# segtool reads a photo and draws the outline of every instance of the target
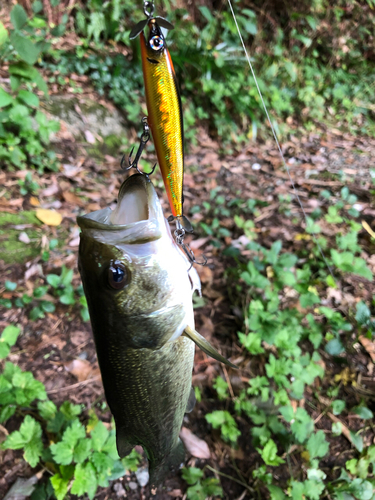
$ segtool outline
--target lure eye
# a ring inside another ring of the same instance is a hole
[[[125,266],[120,262],[114,262],[108,269],[108,282],[111,287],[117,290],[124,288],[128,281],[128,273]]]
[[[159,36],[156,35],[151,38],[149,42],[150,46],[153,50],[158,51],[162,49],[164,45],[164,43],[163,39]]]

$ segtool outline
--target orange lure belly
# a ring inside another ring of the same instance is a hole
[[[166,47],[160,56],[156,57],[147,50],[144,34],[140,34],[143,70],[148,114],[148,120],[155,146],[158,161],[169,200],[173,216],[178,217],[182,216],[183,176],[184,161],[183,148],[183,126],[180,102],[173,65],[169,53]]]

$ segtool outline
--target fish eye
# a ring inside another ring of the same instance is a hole
[[[108,269],[108,282],[111,287],[117,290],[123,289],[128,282],[128,273],[126,268],[121,262],[117,262],[112,263]]]
[[[152,37],[149,42],[150,46],[153,50],[157,51],[163,48],[164,44],[164,43],[163,39],[159,36],[156,35]]]

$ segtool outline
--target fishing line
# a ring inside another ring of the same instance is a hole
[[[279,142],[275,128],[273,125],[264,100],[248,53],[240,30],[232,4],[231,0],[227,0],[232,14],[243,49],[253,77],[266,115],[281,158],[284,167],[287,172],[288,177],[292,185],[295,197],[298,201],[305,219],[306,225],[308,221],[307,216],[302,203],[299,196],[289,169],[287,165],[286,161]],[[332,277],[335,280],[333,273],[329,265],[322,248],[317,239],[315,233],[311,233],[313,237],[314,241],[317,246],[324,261]]]

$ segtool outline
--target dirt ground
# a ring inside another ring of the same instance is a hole
[[[232,285],[226,279],[225,270],[233,264],[232,258],[223,255],[223,249],[230,244],[237,244],[242,232],[234,224],[233,213],[241,214],[241,206],[227,214],[214,204],[217,193],[225,197],[225,207],[233,199],[258,200],[258,211],[252,216],[259,243],[267,247],[280,238],[286,250],[297,251],[305,243],[295,238],[305,225],[291,182],[283,169],[275,145],[270,142],[259,144],[251,143],[230,155],[202,131],[196,145],[190,147],[186,159],[185,192],[185,212],[190,215],[192,208],[208,202],[211,207],[195,211],[189,218],[197,229],[191,241],[197,260],[204,253],[208,259],[207,267],[196,266],[201,278],[203,300],[198,300],[195,316],[197,329],[225,356],[241,366],[238,372],[225,369],[197,348],[192,382],[202,390],[203,399],[184,420],[184,426],[209,445],[212,458],[206,462],[221,474],[220,479],[226,498],[231,500],[249,498],[248,490],[241,484],[251,478],[251,471],[260,459],[251,444],[248,422],[240,417],[238,421],[242,433],[237,450],[233,451],[206,422],[204,415],[211,410],[224,408],[212,387],[212,380],[220,374],[229,381],[235,395],[254,371],[250,360],[236,340],[243,318],[240,301],[234,306],[229,300]],[[35,231],[36,255],[15,263],[18,249],[10,249],[0,262],[0,290],[3,298],[13,298],[44,283],[44,276],[49,273],[59,274],[62,264],[74,270],[73,284],[79,285],[77,262],[79,236],[76,220],[77,215],[108,206],[114,206],[118,190],[125,174],[119,168],[119,156],[105,154],[92,157],[88,144],[77,141],[62,132],[56,138],[62,168],[58,171],[34,176],[40,187],[38,194],[21,196],[18,182],[25,177],[25,172],[0,172],[0,246],[7,239],[7,230],[20,232]],[[21,324],[23,331],[9,359],[45,383],[49,397],[58,404],[66,399],[95,409],[105,422],[110,422],[111,416],[103,403],[105,402],[90,325],[81,320],[78,309],[57,305],[56,311],[37,321],[30,321],[25,308],[0,309],[0,332],[8,323]],[[375,140],[342,135],[337,131],[328,131],[292,140],[282,145],[296,190],[307,214],[325,203],[319,195],[320,190],[330,190],[335,196],[345,184],[356,195],[361,206],[361,217],[375,230],[373,196],[370,192],[369,168],[375,164]],[[36,472],[23,461],[21,451],[0,451],[0,499],[18,477],[29,477]],[[58,227],[25,223],[1,222],[1,218],[34,210],[38,206],[57,209],[64,218]],[[98,490],[96,498],[106,500],[123,491],[116,484],[121,483],[125,490],[125,497],[132,500],[151,498],[147,488],[139,488],[134,474],[114,482],[110,488]],[[342,309],[360,298],[370,299],[375,292],[375,286],[356,276],[341,284]],[[360,350],[350,361],[366,383],[367,388],[375,389],[375,375],[368,370],[369,356]],[[164,492],[159,492],[157,499],[184,498],[185,482],[178,476],[167,481]],[[53,238],[59,239],[59,244],[46,263],[40,260],[40,247]],[[210,227],[215,216],[229,232],[220,234],[214,228],[212,236],[205,234],[200,225],[202,221]],[[160,174],[156,172],[152,179],[162,200],[165,214],[169,212]],[[338,446],[323,463],[323,470],[337,464],[342,450]],[[365,231],[361,234],[363,253],[369,258],[369,239]],[[291,214],[285,214],[283,197],[293,196]],[[4,280],[10,280],[19,284],[14,292],[4,291]],[[19,424],[17,418],[10,418],[6,430],[11,433]],[[323,429],[328,426],[328,418],[323,415],[316,426]],[[281,479],[289,475],[285,466],[275,470]],[[327,238],[335,238],[328,224],[322,231]],[[198,465],[205,461],[190,457],[187,464]],[[347,388],[347,398],[357,398]],[[369,261],[375,271],[375,258]],[[154,158],[151,153],[148,158],[151,164]],[[319,411],[312,414],[318,419]]]

